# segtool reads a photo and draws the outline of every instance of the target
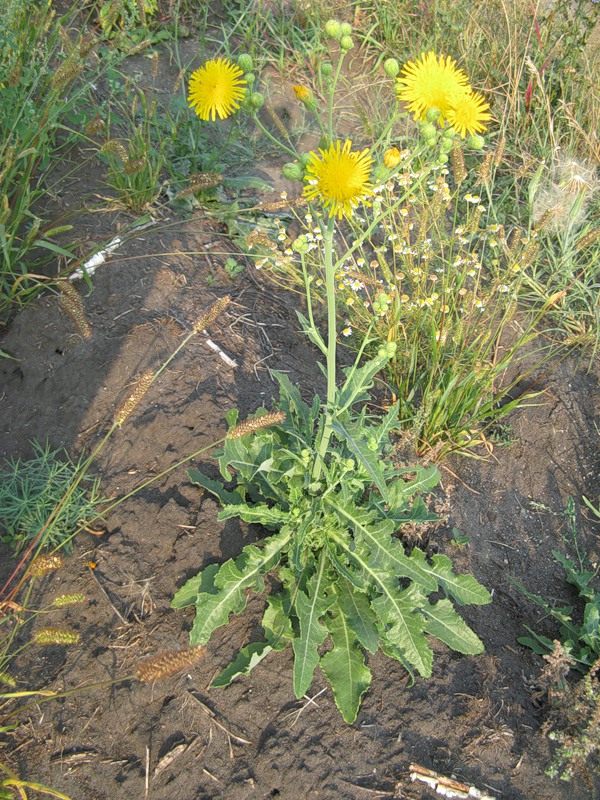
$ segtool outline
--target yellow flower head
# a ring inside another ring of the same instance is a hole
[[[220,119],[225,119],[239,108],[239,101],[243,100],[246,92],[246,81],[241,78],[243,74],[241,69],[226,59],[220,58],[216,60],[209,60],[201,67],[192,73],[190,78],[188,99],[189,103],[199,118],[206,121],[210,120],[215,121],[217,113]]]
[[[299,101],[305,101],[311,97],[311,93],[309,89],[301,85],[293,85],[292,88],[296,96]]]
[[[456,62],[449,56],[437,56],[432,51],[427,54],[423,53],[415,62],[407,62],[404,66],[401,74],[397,81],[396,91],[398,99],[406,103],[409,111],[414,114],[415,119],[424,120],[429,109],[436,108],[440,111],[442,119],[446,117],[452,101],[457,95],[464,94],[468,88],[468,79],[464,72],[456,67]]]
[[[388,168],[394,168],[400,163],[402,159],[402,155],[396,146],[386,150],[383,156],[384,165]]]
[[[457,95],[451,102],[446,115],[448,123],[463,139],[468,135],[472,135],[480,133],[486,130],[486,125],[482,124],[491,120],[491,114],[487,111],[489,105],[480,94],[470,91],[461,95]]]
[[[340,219],[343,215],[350,216],[357,204],[371,194],[373,187],[369,180],[371,167],[373,160],[368,149],[358,152],[351,152],[352,142],[347,139],[342,146],[339,140],[330,145],[328,150],[319,149],[319,154],[311,151],[309,161],[306,167],[306,183],[303,194],[308,200],[318,200],[329,211],[330,215],[337,215]]]

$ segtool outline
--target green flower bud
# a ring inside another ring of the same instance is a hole
[[[284,164],[282,168],[282,174],[286,179],[291,180],[297,180],[301,181],[304,175],[304,171],[300,163],[296,162],[289,162]]]
[[[355,461],[351,458],[347,458],[344,463],[345,470],[348,471],[354,471],[356,464],[355,466]]]
[[[449,159],[449,157],[448,153],[442,152],[439,157],[436,161],[436,164],[443,167],[444,166],[448,163]]]
[[[333,19],[329,19],[325,25],[325,31],[328,36],[333,39],[339,40],[342,35],[340,23]]]
[[[252,92],[250,99],[251,107],[254,113],[260,110],[264,104],[265,100],[264,95],[258,92]]]
[[[311,155],[308,153],[301,153],[298,158],[299,162],[303,168],[307,167],[311,160]]]
[[[437,136],[437,130],[434,124],[428,123],[424,123],[421,127],[421,135],[426,139],[435,139]]]
[[[325,63],[322,63],[320,68],[321,70],[321,74],[325,77],[327,78],[331,76],[333,72],[333,66],[332,64],[328,62],[323,62]]]
[[[386,355],[390,358],[391,358],[396,354],[397,348],[397,343],[392,341],[388,342],[387,342],[384,348],[386,351]]]
[[[440,144],[442,154],[443,153],[447,153],[451,151],[454,147],[454,143],[451,139],[447,138],[442,138]]]
[[[440,117],[440,113],[439,109],[435,107],[430,107],[426,114],[426,118],[428,122],[438,122]]]
[[[368,449],[373,452],[377,451],[378,447],[377,439],[373,436],[373,435],[369,437],[367,444]]]
[[[243,72],[248,73],[252,72],[253,68],[253,62],[251,56],[248,54],[241,54],[237,60],[238,65]]]
[[[251,88],[254,84],[256,80],[256,76],[252,73],[248,73],[245,75],[245,79],[249,87]]]
[[[306,235],[301,235],[296,238],[292,244],[292,249],[299,254],[303,254],[307,252],[309,248],[309,244]]]
[[[384,63],[384,70],[387,75],[391,78],[395,78],[399,73],[400,69],[399,64],[397,60],[393,58],[388,58]]]
[[[342,22],[340,26],[342,36],[350,36],[352,32],[352,27],[350,23],[346,22]]]
[[[349,36],[346,35],[341,38],[340,42],[340,46],[342,50],[347,51],[351,50],[354,46],[353,39]]]
[[[454,129],[450,127],[448,127],[443,130],[442,134],[443,138],[454,140],[456,137],[456,133]]]
[[[472,149],[477,150],[482,150],[485,145],[485,140],[483,136],[477,135],[473,135],[469,137],[469,145]]]

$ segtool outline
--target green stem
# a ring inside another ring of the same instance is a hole
[[[341,51],[336,71],[330,86],[328,104],[328,127],[329,143],[333,142],[333,114],[334,100],[336,87],[341,71],[342,65],[347,51]]]
[[[275,144],[289,154],[296,160],[299,154],[294,150],[287,146],[282,142],[272,135],[268,129],[263,125],[256,113],[253,118],[256,124],[265,135]]]
[[[335,227],[335,217],[329,216],[327,228],[323,230],[324,252],[328,328],[327,345],[327,393],[325,423],[319,444],[317,456],[313,470],[313,478],[316,482],[319,479],[333,429],[332,428],[336,390],[336,351],[337,339],[335,287],[335,269],[333,255],[333,239]]]

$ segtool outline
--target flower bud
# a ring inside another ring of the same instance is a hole
[[[258,112],[264,104],[265,100],[264,95],[258,92],[253,92],[250,97],[251,108],[254,113]]]
[[[384,70],[387,75],[391,78],[395,78],[399,73],[400,69],[399,64],[397,60],[393,58],[388,58],[384,63]]]
[[[440,117],[440,112],[438,108],[433,106],[429,108],[426,114],[426,118],[428,122],[437,122]]]
[[[304,171],[300,163],[296,162],[289,162],[284,164],[282,168],[282,173],[283,177],[289,180],[297,180],[301,181],[304,175]]]
[[[474,150],[478,150],[478,151],[482,150],[485,145],[485,140],[483,136],[477,135],[473,135],[469,137],[468,143],[470,147]]]
[[[339,40],[342,35],[341,27],[339,23],[334,19],[330,19],[325,25],[325,31],[328,36],[333,39]]]
[[[351,37],[346,35],[341,38],[340,43],[340,47],[343,51],[347,51],[351,50],[354,46],[354,42]]]
[[[332,64],[328,62],[324,62],[323,64],[322,62],[320,69],[321,69],[321,73],[323,77],[327,78],[331,76],[333,72],[333,66]]]
[[[340,26],[342,36],[350,36],[352,32],[352,27],[350,23],[346,22],[342,22]]]
[[[421,126],[421,134],[423,138],[428,140],[430,139],[434,140],[437,136],[437,131],[436,126],[430,123],[426,123]]]
[[[300,254],[304,254],[308,252],[309,246],[307,238],[305,235],[301,235],[296,238],[292,244],[292,249],[296,252]]]
[[[256,76],[252,73],[246,73],[245,78],[247,85],[251,88],[254,84],[256,80]]]
[[[247,73],[251,73],[253,69],[253,61],[250,55],[244,53],[239,56],[237,60],[237,64],[243,72]]]

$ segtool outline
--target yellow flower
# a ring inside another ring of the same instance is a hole
[[[487,110],[490,106],[479,93],[469,91],[461,95],[457,95],[451,102],[446,115],[448,123],[462,138],[482,132],[486,130],[486,125],[482,124],[491,120],[491,115]]]
[[[311,151],[309,161],[306,167],[306,183],[303,194],[308,200],[319,200],[331,215],[337,215],[340,219],[343,215],[350,216],[357,204],[372,193],[373,187],[369,181],[371,165],[373,161],[368,149],[358,152],[351,152],[352,142],[348,139],[342,145],[339,140],[329,146],[328,150],[319,149],[319,154]]]
[[[402,155],[397,147],[393,147],[385,151],[383,158],[384,164],[387,168],[394,168],[400,163],[402,159]]]
[[[246,91],[246,81],[240,78],[243,74],[241,69],[224,58],[209,60],[190,76],[188,102],[199,118],[206,121],[210,120],[215,121],[217,113],[220,119],[225,119],[239,108],[239,102],[244,98]]]
[[[429,109],[436,108],[440,111],[441,117],[445,118],[450,107],[451,102],[457,95],[464,94],[468,89],[468,79],[464,72],[456,67],[456,62],[449,56],[437,55],[432,51],[426,54],[422,53],[419,59],[414,62],[408,62],[404,65],[402,74],[397,80],[396,92],[398,99],[406,103],[409,111],[413,113],[416,119],[424,120]]]
[[[296,96],[299,101],[305,101],[311,97],[311,93],[309,89],[301,85],[293,85],[292,88]]]

